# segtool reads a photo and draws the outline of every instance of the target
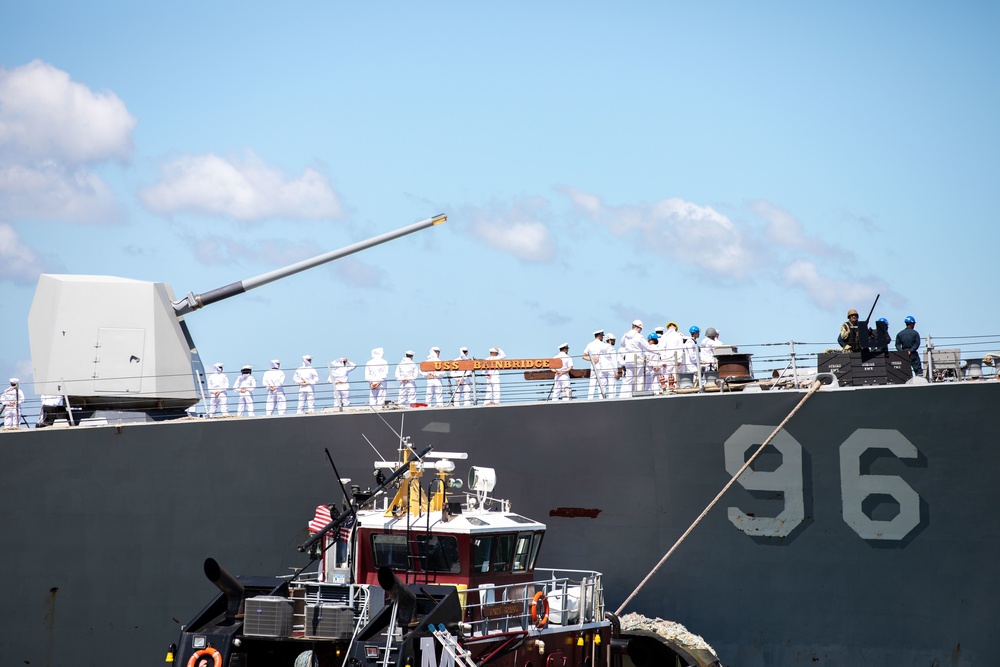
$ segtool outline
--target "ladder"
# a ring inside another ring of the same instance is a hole
[[[454,660],[456,664],[465,667],[477,667],[476,663],[472,660],[470,652],[459,645],[455,637],[448,632],[443,624],[438,624],[437,628],[431,623],[428,628]]]

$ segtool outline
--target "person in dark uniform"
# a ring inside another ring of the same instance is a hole
[[[915,319],[911,316],[907,316],[904,320],[905,328],[896,335],[895,342],[896,350],[908,353],[912,369],[915,375],[922,375],[922,365],[918,351],[920,346],[920,338],[919,334],[915,329]]]

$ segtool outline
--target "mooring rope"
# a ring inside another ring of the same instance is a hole
[[[686,538],[752,463],[755,459],[803,405],[821,386],[821,382],[816,380],[802,399],[759,447],[715,497],[640,583],[616,611],[615,615],[621,615],[624,609],[656,573]]]

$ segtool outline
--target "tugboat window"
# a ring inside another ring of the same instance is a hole
[[[454,536],[418,535],[416,539],[419,557],[424,570],[430,572],[461,573],[461,565],[457,541]]]
[[[481,572],[485,573],[490,571],[490,559],[493,543],[493,537],[478,537],[473,540],[474,555],[473,566],[475,572]]]
[[[405,535],[381,534],[374,534],[372,538],[372,550],[374,565],[378,567],[388,566],[393,569],[400,570],[408,570],[408,555]]]
[[[515,536],[510,534],[506,535],[501,535],[497,537],[496,553],[492,571],[495,572],[506,571],[510,569],[512,560]]]
[[[513,563],[513,571],[521,571],[527,569],[528,565],[532,536],[531,533],[522,533],[517,536],[517,543]]]
[[[543,533],[534,533],[532,541],[531,552],[529,560],[529,568],[534,568],[536,559],[541,541],[542,541]]]

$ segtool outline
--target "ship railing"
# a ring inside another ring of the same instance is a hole
[[[978,381],[998,379],[1000,366],[1000,335],[964,336],[928,336],[924,337],[921,357],[927,379],[932,382]],[[799,387],[809,384],[816,373],[819,354],[836,348],[835,344],[797,341],[787,341],[778,343],[748,343],[730,345],[740,352],[753,355],[752,378],[776,386]],[[523,370],[499,370],[501,404],[522,404],[552,401],[552,380],[526,380]],[[65,404],[68,397],[35,395],[33,382],[23,378],[20,386],[26,399],[20,408],[18,417],[22,427],[34,427],[43,408],[76,414],[77,407]],[[88,397],[88,411],[107,412],[81,421],[82,425],[115,425],[148,420],[140,411],[121,410],[118,401],[110,400],[103,406],[96,397]],[[398,402],[398,382],[389,379],[385,403],[377,409],[391,409],[426,406],[427,397],[424,380],[418,377],[416,398],[409,406]],[[368,386],[360,373],[359,377],[350,381],[351,405],[339,411],[370,411]],[[334,386],[322,379],[314,388],[314,412],[334,412]],[[569,382],[573,400],[602,397],[598,389],[591,395],[589,378],[574,378]],[[474,373],[470,405],[483,405],[485,400],[485,378]],[[255,416],[265,416],[267,391],[258,384],[252,396]],[[285,388],[287,415],[298,412],[298,385],[288,384]],[[459,405],[461,397],[456,394],[454,382],[446,378],[443,388],[443,406]],[[205,400],[200,400],[187,411],[191,417],[206,417],[209,411]],[[231,386],[228,392],[228,415],[235,418],[238,406],[238,394]],[[130,396],[138,400],[159,398],[169,400],[171,396],[146,396],[140,391]],[[590,363],[578,356],[574,358],[574,368],[587,369]],[[697,384],[714,390],[711,380]],[[234,372],[227,374],[232,382],[240,375]],[[620,393],[621,379],[616,384],[615,396]],[[395,374],[390,366],[390,378]]]
[[[604,603],[602,574],[591,571],[536,569],[534,581],[503,585],[484,585],[461,592],[468,635],[483,636],[500,632],[539,631],[549,628],[565,628],[599,622],[604,618]]]

